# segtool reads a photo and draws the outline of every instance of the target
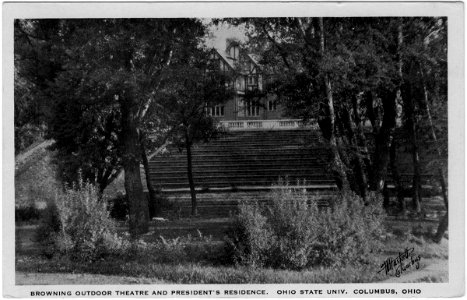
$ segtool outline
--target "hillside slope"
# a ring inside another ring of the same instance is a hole
[[[48,200],[55,196],[55,190],[61,185],[56,178],[53,163],[53,153],[46,148],[54,142],[50,140],[46,140],[29,148],[15,157],[15,207],[24,207],[35,206],[39,208],[43,208]]]

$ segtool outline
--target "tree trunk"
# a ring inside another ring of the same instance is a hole
[[[412,150],[413,172],[414,172],[413,177],[413,191],[412,204],[413,208],[417,213],[421,213],[421,182],[420,167],[419,148],[417,135],[416,130],[416,125],[415,118],[412,114],[411,121],[411,128]]]
[[[438,176],[439,180],[442,190],[442,195],[446,210],[446,214],[441,220],[434,238],[434,241],[438,243],[440,242],[445,232],[448,228],[448,200],[447,189],[443,171],[441,167],[438,167]],[[438,144],[438,140],[435,132],[428,99],[428,92],[427,87],[425,82],[425,78],[423,70],[423,67],[420,62],[420,69],[421,73],[424,92],[424,104],[428,119],[430,128],[430,132],[433,140],[436,146],[438,157],[440,159],[442,159],[442,154],[440,149],[437,144]]]
[[[325,86],[326,92],[326,99],[323,103],[326,111],[327,111],[327,122],[329,126],[329,132],[324,132],[323,133],[324,137],[328,137],[332,158],[332,168],[335,174],[337,187],[341,190],[349,189],[349,183],[347,179],[346,170],[345,166],[342,161],[340,156],[336,138],[335,133],[335,115],[331,81],[326,73],[323,78]],[[319,18],[320,34],[320,51],[323,58],[325,54],[324,20],[323,22],[323,17]],[[323,131],[323,127],[321,122],[320,127],[322,131]]]
[[[196,195],[195,186],[193,178],[192,165],[192,144],[189,138],[189,136],[188,132],[186,132],[185,143],[187,154],[187,173],[189,184],[191,199],[192,208],[191,209],[191,215],[196,217],[197,213],[197,202]]]
[[[153,187],[150,172],[149,162],[146,151],[145,142],[145,134],[141,132],[140,135],[140,143],[142,159],[143,164],[145,172],[146,180],[146,185],[148,190],[149,200],[149,216],[150,218],[161,215],[161,204],[156,194],[156,191]]]
[[[417,213],[421,213],[421,196],[420,191],[421,183],[420,168],[419,147],[418,143],[416,123],[415,114],[415,105],[411,86],[404,85],[403,90],[402,88],[405,107],[405,111],[407,118],[406,125],[409,133],[410,139],[410,143],[412,147],[412,152],[411,150],[412,158],[413,169],[412,192],[412,207]]]
[[[380,95],[382,99],[384,113],[382,123],[375,137],[375,143],[374,166],[372,173],[373,179],[372,184],[372,188],[378,192],[382,192],[384,188],[387,174],[387,168],[390,161],[390,151],[394,130],[396,125],[397,111],[397,105],[396,101],[397,97],[397,92],[383,91],[382,95]],[[403,64],[402,55],[403,35],[402,18],[399,19],[397,42],[397,54],[398,63],[397,61],[399,80],[399,90],[403,83],[403,75],[402,70]],[[376,133],[375,128],[374,131]]]
[[[446,212],[445,216],[442,218],[439,225],[436,233],[433,239],[433,241],[435,241],[437,243],[441,242],[442,238],[443,238],[444,234],[448,228],[448,222],[449,224],[448,217],[448,212]]]
[[[406,211],[405,198],[404,200],[403,188],[400,177],[399,171],[397,166],[396,157],[397,143],[393,140],[390,150],[390,164],[392,176],[394,183],[395,186],[397,199],[400,212],[405,213]]]
[[[139,138],[135,122],[130,109],[130,105],[126,99],[121,100],[122,124],[122,141],[123,149],[122,161],[124,170],[125,188],[129,203],[129,226],[130,234],[134,236],[148,232],[149,228],[149,215],[147,198],[144,196],[140,171],[140,160],[141,154],[139,144]]]
[[[388,91],[382,96],[384,114],[382,124],[375,138],[375,151],[373,161],[373,169],[372,176],[373,174],[372,188],[376,191],[381,193],[384,188],[387,175],[387,171],[390,159],[390,149],[393,137],[393,135],[396,123],[396,94]]]
[[[439,177],[442,188],[443,198],[446,209],[446,213],[444,217],[441,220],[434,238],[433,240],[437,243],[439,243],[442,239],[446,230],[448,230],[448,222],[449,224],[448,215],[448,202],[447,191],[443,173],[441,169],[441,168],[438,169],[439,175]]]
[[[362,157],[362,152],[366,152],[362,148],[357,138],[358,134],[355,133],[353,127],[352,120],[350,112],[350,108],[345,108],[342,113],[343,115],[343,119],[346,129],[348,139],[352,150],[353,156],[353,162],[355,166],[354,173],[356,178],[357,184],[357,192],[362,198],[366,203],[367,189],[367,177],[365,172],[364,163]],[[358,115],[358,111],[356,109],[356,99],[352,99],[354,109],[355,121],[356,125],[358,131],[359,129],[359,125],[360,119]]]

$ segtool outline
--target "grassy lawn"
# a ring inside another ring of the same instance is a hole
[[[386,274],[378,273],[381,263],[388,257],[393,257],[406,248],[414,247],[414,253],[421,255],[420,270],[403,273],[408,275],[420,272],[420,277],[412,275],[410,282],[424,281],[435,282],[448,280],[435,272],[421,272],[422,269],[430,270],[430,266],[436,263],[447,268],[448,248],[448,241],[444,238],[441,244],[434,244],[422,238],[407,234],[402,228],[427,228],[431,225],[413,221],[408,224],[398,221],[387,221],[388,234],[385,239],[384,252],[372,256],[369,264],[339,268],[328,268],[318,267],[300,271],[282,270],[263,268],[255,268],[222,264],[223,250],[223,237],[230,220],[226,219],[183,219],[155,224],[151,228],[151,232],[143,237],[145,243],[153,243],[163,237],[170,244],[183,243],[184,253],[177,253],[177,246],[158,253],[152,252],[125,258],[115,257],[90,263],[75,262],[63,257],[45,258],[38,253],[33,239],[34,226],[24,226],[16,231],[23,241],[18,245],[16,258],[17,284],[90,284],[104,284],[187,283],[193,284],[226,283],[236,284],[245,283],[351,283],[384,281],[390,279]],[[120,231],[125,232],[126,227],[122,225]]]

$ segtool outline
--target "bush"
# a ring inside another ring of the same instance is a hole
[[[114,221],[110,218],[106,203],[100,199],[97,188],[91,184],[80,181],[77,186],[68,187],[62,192],[57,193],[54,203],[50,204],[48,210],[51,216],[45,220],[44,224],[39,232],[45,233],[45,237],[54,242],[49,244],[46,251],[54,253],[57,252],[69,256],[71,259],[81,261],[94,261],[105,256],[122,253],[120,251],[129,248],[129,243],[117,235],[116,227]],[[55,224],[58,218],[58,226]]]
[[[309,195],[306,191],[287,186],[283,189],[279,189],[271,193],[271,201],[270,205],[249,204],[242,203],[234,224],[227,234],[226,252],[231,261],[246,265],[293,269],[301,269],[317,264],[329,266],[343,266],[349,264],[366,262],[370,253],[381,249],[379,239],[384,218],[380,199],[370,194],[371,203],[365,205],[361,198],[350,192],[338,194],[330,202],[330,207],[318,210],[317,199]]]
[[[267,222],[266,218],[262,212],[263,208],[256,203],[252,205],[247,205],[246,203],[242,203],[239,208],[239,213],[227,234],[226,250],[227,259],[231,258],[234,263],[249,265],[256,267],[260,267],[267,264],[270,255],[269,251],[271,248],[273,241],[272,231]]]
[[[323,264],[328,265],[337,265],[341,266],[351,263],[365,263],[369,261],[371,254],[380,251],[382,246],[381,239],[383,232],[383,223],[385,215],[382,205],[382,199],[372,192],[368,197],[368,202],[366,205],[361,198],[352,192],[344,192],[334,197],[331,201],[331,206],[319,214],[319,226],[320,232],[318,236],[318,240],[321,245],[319,253],[318,261]]]

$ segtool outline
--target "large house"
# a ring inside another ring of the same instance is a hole
[[[229,129],[233,130],[267,128],[273,129],[298,127],[300,123],[298,120],[285,119],[283,116],[283,108],[278,102],[276,97],[272,95],[267,95],[265,92],[269,76],[263,72],[254,55],[247,53],[241,49],[239,42],[233,39],[227,39],[225,50],[212,49],[211,59],[218,64],[221,71],[230,73],[233,78],[234,97],[223,104],[212,107],[206,107],[206,113],[215,118],[223,125]]]

